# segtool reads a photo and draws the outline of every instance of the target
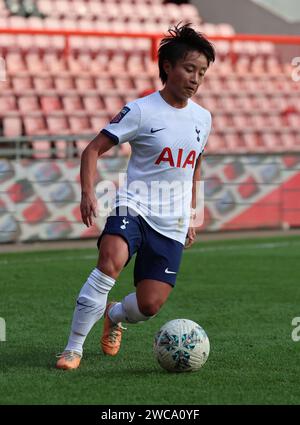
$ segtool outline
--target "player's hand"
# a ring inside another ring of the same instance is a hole
[[[92,226],[93,224],[93,218],[97,217],[97,201],[94,193],[87,193],[83,192],[82,194],[80,208],[83,223],[88,227]]]
[[[196,237],[196,229],[193,227],[189,227],[185,244],[185,249],[190,248],[195,241]]]

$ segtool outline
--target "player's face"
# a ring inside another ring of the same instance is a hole
[[[168,62],[165,65],[165,70],[168,76],[166,84],[166,87],[174,97],[183,101],[187,101],[187,99],[192,97],[197,91],[204,78],[205,73],[208,68],[208,61],[205,55],[196,51],[190,51],[184,59],[178,60],[174,67]]]

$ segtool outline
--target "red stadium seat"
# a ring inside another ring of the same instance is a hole
[[[245,150],[252,153],[265,151],[265,148],[257,133],[249,132],[244,132],[242,135],[243,141],[245,146]]]
[[[104,93],[108,90],[112,90],[115,89],[115,83],[113,78],[109,76],[100,76],[102,77],[95,78],[96,88],[100,91]]]
[[[42,110],[46,113],[48,113],[54,111],[61,110],[62,108],[61,102],[59,97],[55,95],[42,95],[40,99]]]
[[[17,108],[17,104],[15,96],[11,95],[0,94],[0,113],[1,115],[8,111],[15,111],[19,108]]]
[[[91,90],[95,89],[94,79],[89,76],[85,76],[87,77],[78,77],[75,79],[76,83],[76,88],[81,91]]]
[[[30,75],[25,75],[23,76],[16,76],[12,78],[12,82],[15,92],[22,93],[27,90],[32,90],[33,88],[32,80]]]
[[[45,76],[33,76],[34,86],[37,91],[45,91],[54,89],[54,84],[53,79],[49,74],[45,74]]]
[[[23,122],[24,120],[25,131],[27,135],[36,135],[47,134],[47,131],[45,119],[42,113],[31,113],[29,114],[24,115]]]
[[[11,52],[12,53],[8,52],[5,58],[7,71],[10,73],[13,73],[27,70],[27,67],[21,54],[16,52],[15,53]]]
[[[69,119],[71,130],[71,132],[75,134],[75,135],[79,135],[85,133],[92,133],[91,126],[88,116],[84,113],[79,113],[75,114],[76,113],[69,115]],[[88,140],[80,138],[75,138],[75,144],[77,148],[77,151],[79,155],[85,148],[89,142],[91,140]]]
[[[232,122],[230,117],[228,116],[230,115],[221,114],[217,114],[219,115],[215,115],[213,121],[213,126],[216,130],[220,130],[221,131],[229,127],[232,127]]]
[[[126,90],[131,89],[134,87],[133,82],[131,78],[127,76],[120,76],[120,78],[116,78],[115,83],[116,81],[116,87],[118,90],[119,91],[128,91]]]
[[[30,115],[26,114],[23,118],[24,123],[25,131],[28,136],[37,135],[46,135],[47,133],[46,125],[44,117],[41,113],[31,113]],[[50,156],[51,142],[47,140],[32,140],[31,143],[34,151],[32,155],[36,158],[49,158]]]
[[[296,146],[296,139],[294,134],[290,133],[283,133],[279,136],[281,137],[281,142],[284,150],[289,151],[294,150]]]
[[[6,116],[4,117],[3,118],[3,135],[7,137],[21,136],[22,134],[22,121],[20,117],[18,116]]]
[[[219,133],[213,132],[209,137],[209,139],[206,148],[205,147],[205,152],[210,153],[219,153],[227,151],[224,135]]]
[[[67,117],[62,113],[61,112],[57,113],[47,114],[46,119],[49,134],[69,134],[69,126]]]
[[[89,114],[91,126],[91,131],[97,133],[98,133],[109,123],[110,119],[107,113],[99,113],[96,112]]]
[[[124,104],[125,103],[123,98],[117,95],[104,95],[103,97],[105,104],[106,110],[107,110],[109,114],[115,115],[123,108]]]
[[[28,52],[25,57],[26,65],[27,68],[30,73],[33,73],[37,75],[37,74],[41,72],[45,72],[47,69],[44,62],[39,55],[35,52]]]
[[[245,152],[245,145],[243,141],[243,139],[238,133],[234,132],[227,133],[226,131],[223,136],[225,140],[227,149],[232,152]]]
[[[136,76],[132,78],[134,85],[139,94],[140,93],[148,89],[152,89],[153,87],[153,83],[151,78],[148,77],[150,76],[144,75],[140,76]]]
[[[73,78],[69,75],[62,76],[62,75],[58,76],[54,77],[55,85],[56,89],[59,90],[70,90],[75,89],[75,86]]]
[[[249,122],[248,116],[244,114],[233,114],[232,117],[233,122],[233,126],[238,129],[243,129],[248,128],[250,127]]]
[[[86,111],[92,111],[90,112],[100,111],[104,109],[104,103],[100,96],[98,95],[85,95],[87,96],[83,96],[83,100],[84,108]]]
[[[27,96],[19,96],[18,100],[18,104],[20,111],[24,113],[34,111],[39,111],[40,109],[39,101],[38,100],[37,96],[33,95],[29,95]]]
[[[73,112],[77,110],[82,110],[83,108],[83,106],[80,97],[77,95],[79,94],[70,94],[62,97],[63,103],[64,108],[66,112]]]
[[[53,113],[46,116],[46,120],[48,128],[48,133],[52,135],[69,135],[70,133],[68,119],[64,114],[60,113]],[[56,151],[56,155],[58,158],[62,158],[66,157],[68,152],[72,146],[71,142],[70,142],[56,138],[54,143]]]
[[[282,140],[278,133],[270,132],[263,132],[261,135],[261,139],[263,143],[265,150],[271,152],[283,151]]]
[[[75,134],[86,133],[90,132],[91,131],[91,127],[89,119],[85,112],[83,113],[73,113],[69,115],[70,131]]]

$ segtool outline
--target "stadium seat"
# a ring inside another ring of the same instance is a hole
[[[125,91],[132,89],[134,87],[133,82],[131,78],[127,76],[120,76],[120,78],[118,78],[115,80],[116,88],[119,92],[122,91],[122,92]]]
[[[69,115],[70,131],[76,136],[75,139],[75,144],[77,151],[77,153],[80,157],[81,152],[85,149],[90,140],[82,139],[79,134],[85,134],[92,133],[91,126],[88,116],[84,113],[74,113]]]
[[[60,112],[58,113],[54,113],[46,115],[46,119],[48,130],[48,134],[56,136],[57,135],[70,135],[69,125],[68,121],[67,116]],[[55,144],[56,156],[59,158],[63,158],[67,156],[69,151],[72,150],[72,143],[68,141],[55,137],[54,146]]]
[[[45,74],[45,76],[37,76],[37,75],[33,77],[34,84],[34,88],[38,91],[47,91],[54,89],[54,82],[52,76],[48,74]]]
[[[90,124],[89,119],[85,112],[81,113],[75,113],[75,112],[69,115],[70,131],[75,134],[85,133],[89,132],[91,128]]]
[[[39,112],[32,113],[24,115],[23,119],[26,135],[30,136],[43,135],[47,135],[47,130],[45,120],[43,115]],[[50,154],[51,148],[51,142],[48,140],[44,140],[32,140],[31,143],[33,150],[33,158],[48,158],[52,155]]]
[[[287,151],[291,151],[295,149],[297,149],[296,139],[294,134],[290,133],[282,133],[280,136],[283,149],[283,150]]]
[[[27,90],[31,90],[33,89],[33,85],[31,76],[26,74],[25,75],[19,76],[14,76],[12,79],[12,81],[13,87],[16,93],[22,93]]]
[[[116,95],[104,95],[103,97],[106,111],[110,114],[115,115],[122,109],[125,103],[124,99],[120,96]]]
[[[100,111],[104,109],[104,103],[99,95],[94,94],[91,95],[87,95],[82,97],[84,108],[87,111],[93,112],[96,111]]]
[[[58,75],[54,77],[55,85],[56,89],[59,90],[63,91],[64,90],[71,90],[75,89],[74,79],[69,75],[65,75],[65,76],[62,75]]]
[[[63,113],[60,112],[56,113],[52,112],[54,113],[46,115],[46,120],[49,134],[69,134],[69,126],[67,116]]]
[[[76,85],[76,88],[80,91],[92,90],[95,89],[95,84],[93,78],[89,77],[91,76],[88,76],[84,77],[76,77],[75,81]]]
[[[17,104],[15,96],[12,95],[0,94],[0,115],[1,115],[8,111],[16,111],[17,109]]]
[[[78,94],[75,93],[73,94],[66,95],[62,97],[63,105],[64,108],[66,112],[73,112],[77,110],[82,110],[83,108],[83,106],[80,98]]]
[[[91,131],[98,134],[109,122],[110,121],[110,117],[108,116],[106,112],[98,113],[100,112],[95,111],[94,113],[90,113],[89,115],[91,126]]]
[[[13,116],[4,116],[3,119],[3,135],[7,137],[21,136],[22,134],[22,121],[20,117],[19,116],[15,116],[11,115]]]
[[[244,129],[249,127],[249,120],[247,115],[245,114],[233,114],[232,117],[232,122],[234,127],[238,129]]]
[[[53,112],[51,111],[61,110],[62,108],[61,102],[59,97],[56,95],[52,95],[48,94],[50,95],[41,95],[40,99],[42,110],[46,113]]]
[[[265,152],[266,148],[263,144],[263,143],[260,139],[259,135],[255,132],[243,132],[242,135],[243,141],[245,148],[245,152],[256,153]]]
[[[46,126],[45,119],[42,113],[38,112],[36,113],[32,113],[24,115],[23,119],[26,133],[28,135],[36,135],[47,134],[47,130]]]
[[[261,139],[263,143],[265,150],[271,152],[283,151],[282,140],[280,136],[279,133],[265,131],[261,133]]]
[[[39,111],[40,109],[39,101],[36,95],[28,95],[26,96],[19,96],[18,101],[19,110],[24,113],[30,112],[33,111]]]
[[[95,82],[97,90],[102,92],[106,94],[107,90],[112,90],[116,88],[115,83],[113,78],[108,76],[100,76],[102,77],[95,78]]]
[[[32,74],[38,75],[36,74],[43,72],[47,70],[44,62],[40,57],[38,53],[34,52],[28,52],[25,57],[26,65],[27,70]]]
[[[7,70],[9,73],[13,73],[27,70],[26,64],[21,54],[16,52],[12,52],[10,53],[8,52],[5,58],[6,62],[6,66]]]

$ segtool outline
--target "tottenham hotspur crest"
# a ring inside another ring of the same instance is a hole
[[[121,229],[124,230],[126,229],[127,224],[129,224],[129,221],[126,220],[126,218],[123,218],[123,225],[120,226]]]
[[[198,130],[197,126],[196,125],[195,130],[197,134],[197,142],[200,142],[200,131],[202,130]]]

